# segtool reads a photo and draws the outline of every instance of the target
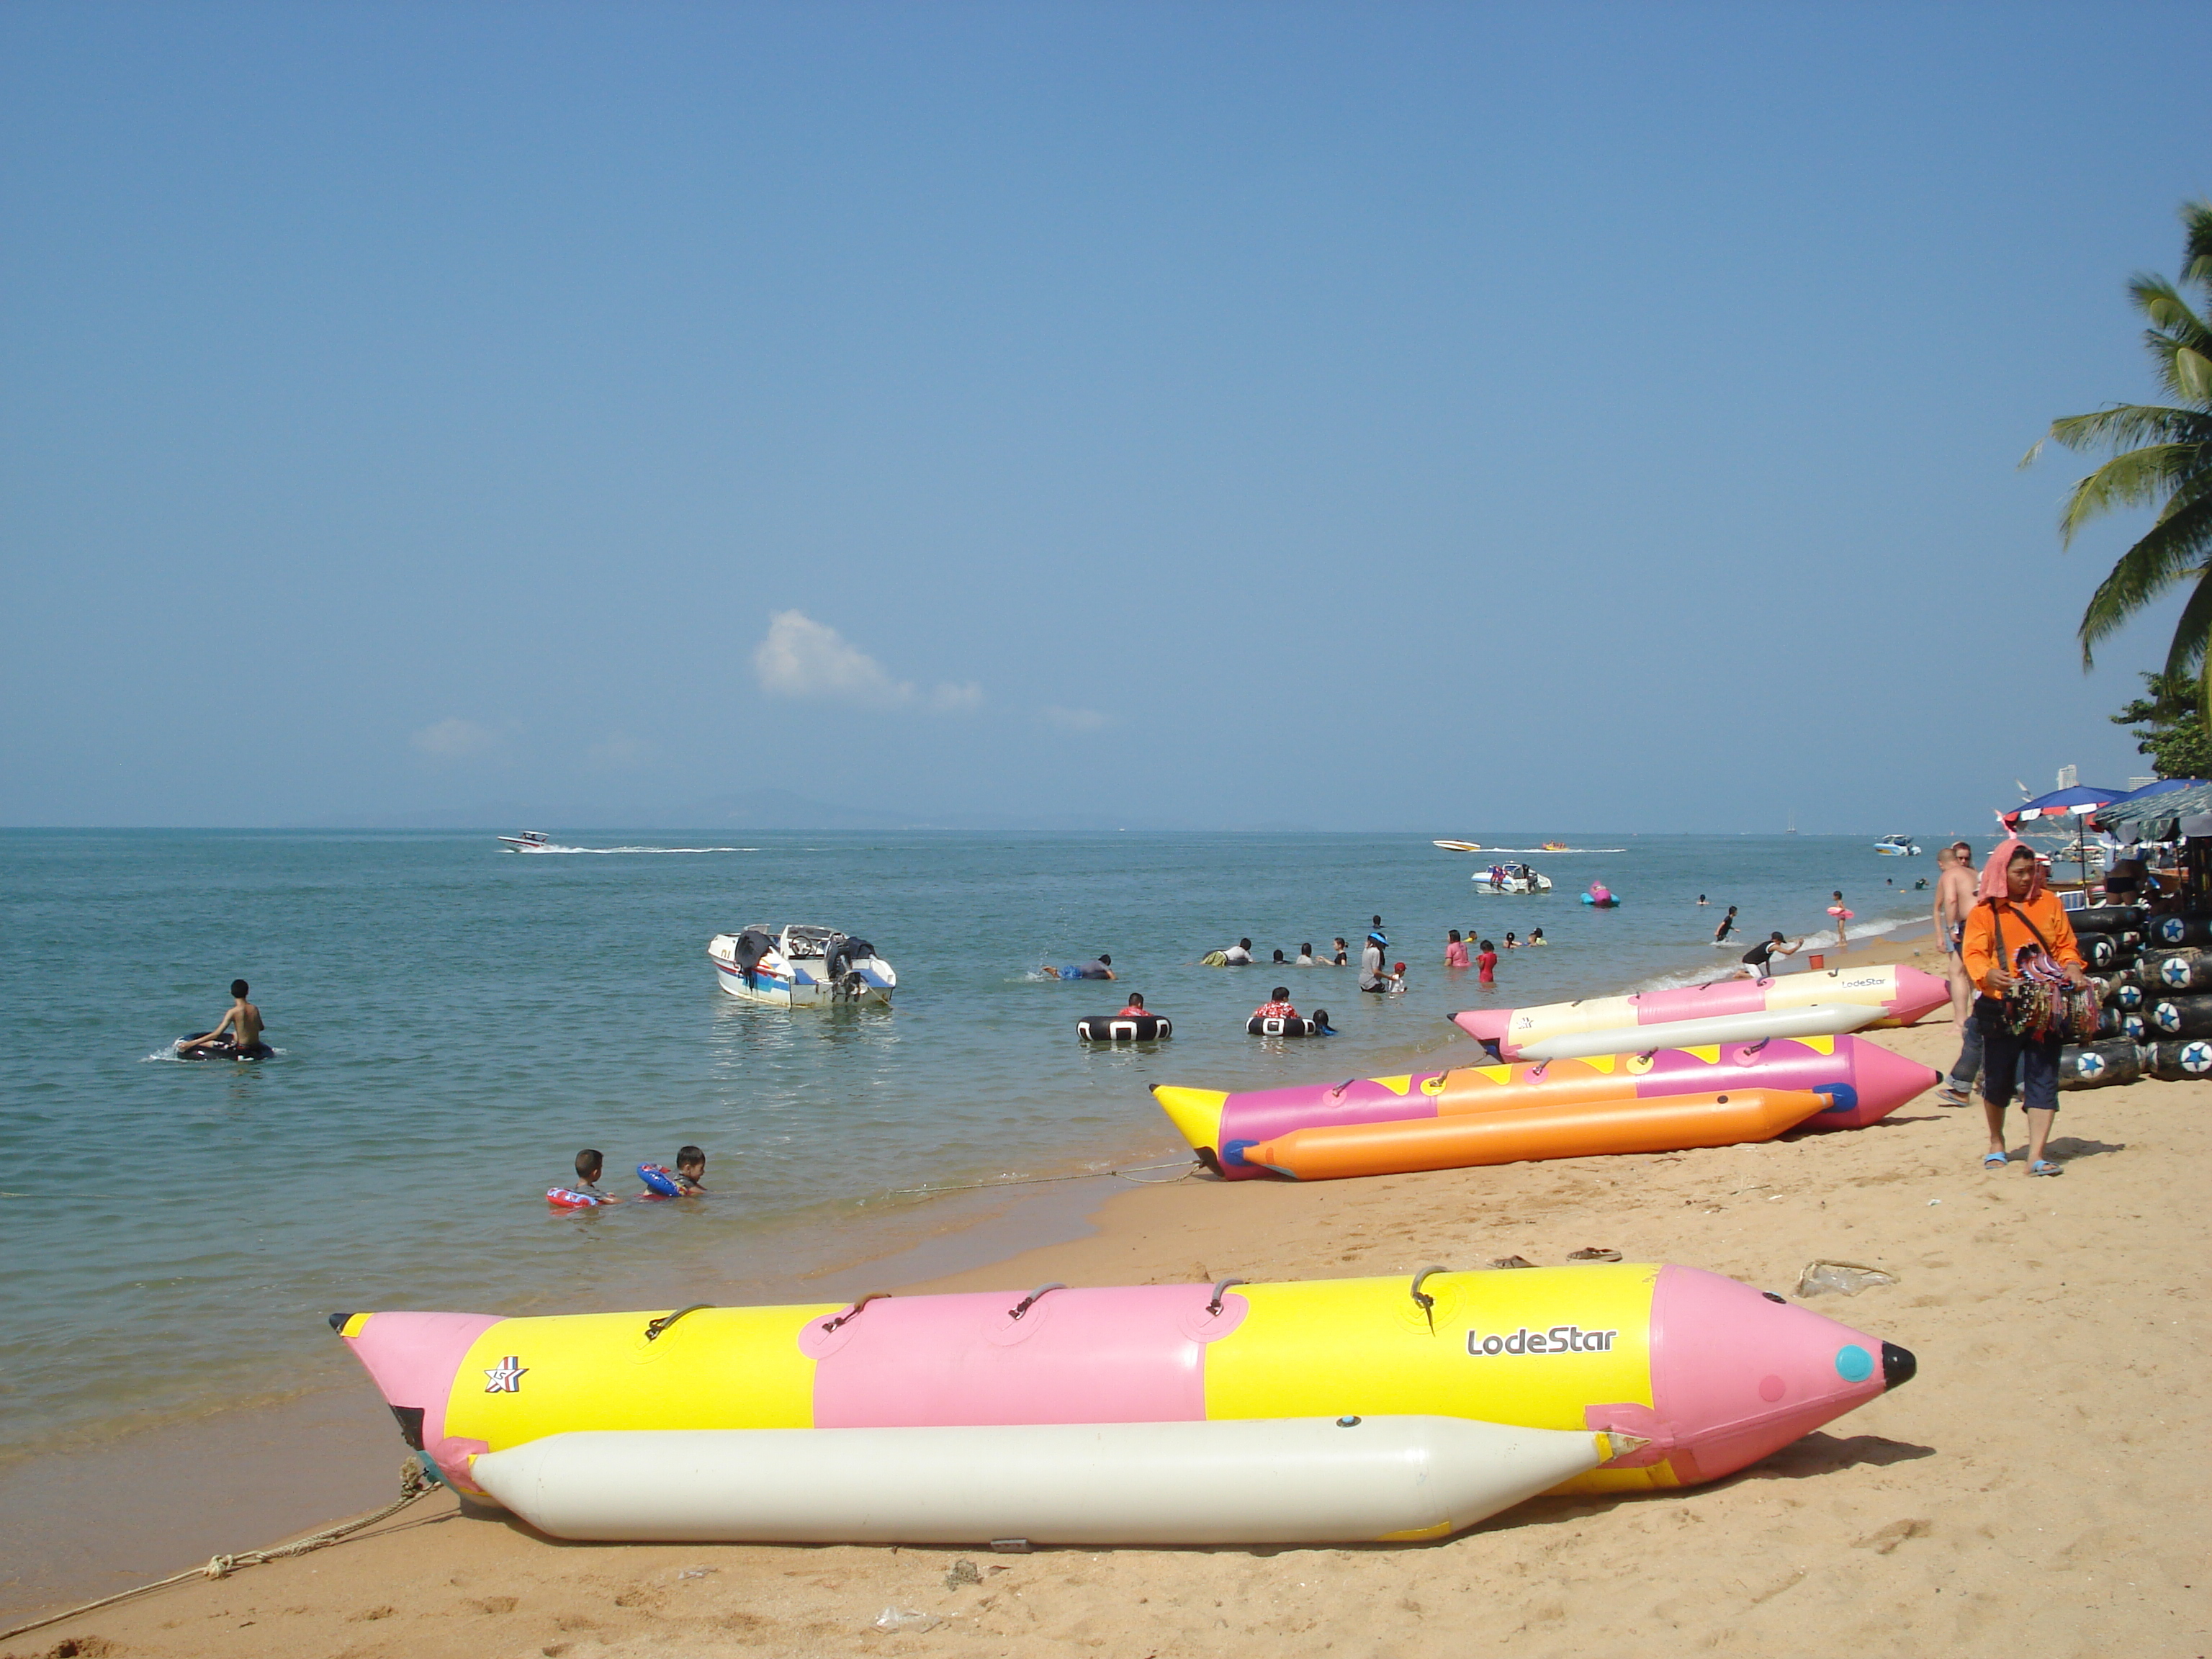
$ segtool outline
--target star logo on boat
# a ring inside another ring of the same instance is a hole
[[[520,1380],[528,1369],[520,1365],[519,1356],[509,1355],[504,1358],[501,1364],[495,1368],[487,1368],[484,1373],[488,1379],[485,1393],[516,1393],[520,1391]]]

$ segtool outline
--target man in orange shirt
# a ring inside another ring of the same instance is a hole
[[[2044,1155],[2057,1107],[2057,1076],[2063,1037],[2056,1032],[2042,1038],[2010,1031],[2006,1022],[2006,993],[2024,981],[2086,986],[2086,965],[2062,904],[2045,886],[2041,866],[2032,848],[2014,837],[1998,845],[1982,874],[1976,902],[1966,920],[1960,951],[1966,972],[1979,993],[1972,1012],[1983,1036],[1982,1091],[1990,1140],[1984,1167],[1996,1170],[2008,1164],[2002,1121],[2019,1073],[2024,1083],[2023,1105],[2029,1128],[2029,1175],[2057,1176],[2063,1169]]]

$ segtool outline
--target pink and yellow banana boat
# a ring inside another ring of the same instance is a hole
[[[1793,973],[1775,978],[1727,980],[1692,987],[1504,1010],[1468,1010],[1454,1016],[1454,1023],[1502,1058],[1513,1059],[1528,1044],[1584,1032],[1777,1012],[1836,1004],[1867,1004],[1883,1010],[1872,1025],[1904,1025],[1948,1003],[1950,993],[1944,979],[1902,963]],[[1664,1030],[1653,1030],[1654,1043],[1664,1043]]]
[[[331,1323],[379,1387],[406,1437],[458,1489],[477,1494],[474,1459],[557,1435],[608,1431],[896,1428],[1431,1415],[1536,1428],[1614,1431],[1643,1442],[1558,1490],[1626,1492],[1692,1484],[1729,1474],[1911,1377],[1916,1362],[1909,1352],[1728,1278],[1680,1266],[1620,1264],[1285,1283],[1158,1285],[863,1298],[856,1303],[507,1318],[483,1314],[391,1311],[331,1316]]]
[[[1847,1036],[1801,1037],[1568,1060],[1478,1065],[1440,1072],[1238,1092],[1153,1085],[1153,1096],[1204,1163],[1228,1179],[1249,1179],[1268,1172],[1244,1154],[1250,1149],[1306,1130],[1439,1120],[1556,1104],[1581,1106],[1747,1091],[1810,1091],[1826,1103],[1802,1121],[1802,1127],[1831,1129],[1857,1127],[1877,1121],[1939,1082],[1941,1074],[1863,1038]],[[1560,1151],[1553,1156],[1582,1156],[1581,1151]]]

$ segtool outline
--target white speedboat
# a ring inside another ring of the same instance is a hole
[[[738,932],[715,935],[706,948],[724,991],[740,999],[779,1006],[802,1006],[832,1004],[889,1003],[897,981],[895,972],[868,941],[830,927],[796,924],[778,927],[757,923]]]
[[[1474,872],[1472,878],[1478,891],[1503,894],[1541,894],[1552,891],[1553,884],[1551,878],[1523,863],[1506,863]]]
[[[505,850],[519,853],[542,853],[550,850],[550,838],[546,833],[532,830],[524,830],[514,836],[502,836],[498,838]]]
[[[1907,836],[1901,835],[1892,835],[1881,838],[1875,843],[1875,850],[1883,856],[1909,856],[1920,854],[1922,849]]]

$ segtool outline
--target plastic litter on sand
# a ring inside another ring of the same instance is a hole
[[[884,1607],[872,1622],[872,1627],[888,1632],[908,1630],[927,1632],[943,1621],[939,1618],[920,1610],[902,1608],[894,1605]]]
[[[1845,1262],[1817,1261],[1808,1265],[1802,1271],[1795,1293],[1801,1297],[1832,1293],[1852,1296],[1867,1288],[1896,1284],[1897,1276],[1880,1268]]]

